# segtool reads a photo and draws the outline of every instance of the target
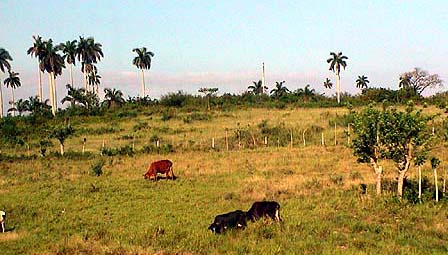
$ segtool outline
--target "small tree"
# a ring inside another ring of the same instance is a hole
[[[432,117],[430,116],[423,116],[420,110],[415,112],[410,104],[404,112],[393,109],[386,109],[383,113],[383,120],[379,132],[382,138],[380,138],[387,147],[385,156],[393,161],[397,164],[398,176],[398,180],[397,195],[401,198],[403,194],[403,184],[412,161],[416,158],[424,156],[430,151],[430,143],[432,139],[431,133],[427,124]]]
[[[66,139],[74,133],[74,129],[69,125],[66,127],[56,127],[52,132],[50,135],[50,137],[55,138],[59,141],[60,145],[60,150],[62,157],[64,154],[64,143]]]
[[[376,176],[376,194],[381,195],[381,182],[383,170],[380,161],[383,157],[385,151],[385,147],[380,138],[379,127],[382,122],[382,112],[370,106],[360,113],[354,113],[354,133],[358,136],[353,141],[353,152],[360,163],[369,163],[372,167]]]
[[[207,109],[209,110],[211,109],[210,104],[211,97],[215,95],[218,91],[218,88],[201,88],[197,91],[199,92],[204,94],[204,95],[207,99]]]

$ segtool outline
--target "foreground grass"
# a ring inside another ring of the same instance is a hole
[[[298,131],[320,127],[330,145],[334,130],[329,121],[347,112],[342,109],[247,109],[233,112],[212,112],[210,120],[186,122],[182,120],[191,113],[181,112],[168,121],[162,121],[160,115],[144,112],[136,117],[108,121],[92,118],[71,119],[75,130],[85,130],[66,141],[66,150],[80,152],[82,137],[87,137],[88,156],[75,155],[64,157],[13,157],[18,154],[38,155],[38,148],[33,146],[29,152],[22,148],[1,148],[12,158],[0,160],[0,210],[8,211],[7,233],[0,235],[0,254],[173,254],[177,253],[196,254],[370,254],[374,253],[385,254],[395,253],[410,254],[446,254],[448,250],[448,206],[446,198],[437,204],[431,201],[415,205],[395,199],[393,191],[386,192],[381,198],[374,197],[373,176],[369,167],[357,163],[350,150],[344,146],[346,138],[342,125],[337,128],[338,146],[319,147],[321,131],[308,134],[307,147],[303,147],[299,134],[295,133],[294,148],[278,147],[271,143],[265,148],[261,137],[257,137],[259,146],[254,149],[233,147],[228,153],[223,147],[226,128],[231,136],[238,128],[254,128],[265,119],[272,125],[283,123],[287,129],[292,128]],[[284,221],[280,224],[264,221],[249,223],[247,230],[217,235],[212,234],[206,229],[216,215],[238,209],[247,210],[253,202],[266,199],[279,201]],[[132,156],[103,157],[98,154],[104,140],[107,146],[116,147],[134,144],[137,149],[148,143],[154,134],[175,146],[176,152],[165,155],[139,154]],[[161,180],[157,182],[145,181],[142,176],[151,161],[167,158],[174,162],[174,172],[179,178],[175,181]],[[104,174],[97,178],[91,174],[92,165],[104,160]],[[445,146],[438,146],[433,153],[445,163],[448,159]],[[385,162],[386,179],[395,178],[394,165]],[[217,150],[210,150],[210,137],[217,137]],[[359,188],[360,183],[368,184],[367,194],[362,194]],[[431,172],[426,165],[423,172],[432,181]],[[443,176],[446,165],[441,165],[439,175]],[[54,152],[59,148],[54,140],[54,146],[48,149]],[[415,179],[415,168],[408,176]]]
[[[50,162],[43,159],[1,163],[1,196],[0,207],[8,210],[8,227],[14,229],[0,237],[0,249],[3,254],[122,254],[183,253],[218,254],[222,253],[243,254],[283,254],[392,253],[417,254],[448,253],[448,243],[446,203],[412,205],[399,202],[387,195],[379,200],[373,196],[373,186],[369,188],[367,195],[362,195],[357,188],[359,183],[374,183],[369,169],[355,162],[350,151],[342,147],[329,148],[311,147],[303,149],[272,148],[229,152],[203,152],[177,153],[168,156],[175,162],[175,173],[180,177],[175,181],[148,182],[141,178],[147,163],[162,157],[158,156],[116,157],[107,159],[104,176],[95,177],[90,174],[90,167],[96,159],[88,161],[75,161],[56,159]],[[282,205],[281,212],[284,222],[277,224],[265,221],[250,224],[246,230],[218,235],[211,234],[207,229],[215,215],[237,209],[247,210],[255,200],[274,199]],[[342,181],[335,181],[334,174],[342,176]]]

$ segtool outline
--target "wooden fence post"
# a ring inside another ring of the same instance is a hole
[[[335,121],[334,128],[334,144],[336,147],[337,143],[337,126]]]
[[[160,146],[160,140],[157,140],[156,143],[156,147],[159,148]]]
[[[268,146],[268,139],[266,135],[264,138],[264,144],[267,148]]]
[[[215,146],[215,138],[212,138],[212,147],[214,150]]]
[[[305,128],[302,134],[303,142],[304,147],[306,147],[306,144],[305,133],[307,129]]]
[[[350,139],[350,123],[348,123],[347,126],[347,135],[348,133],[347,138],[347,143],[349,146],[351,142]]]
[[[324,134],[322,131],[321,136],[321,145],[324,146],[325,146],[325,143]]]
[[[290,137],[290,146],[292,150],[293,147],[293,130],[291,130]]]
[[[225,136],[226,148],[228,152],[229,150],[229,146],[228,137],[228,133],[227,128],[225,132]]]
[[[82,154],[84,154],[85,150],[86,142],[86,137],[84,137],[83,140],[82,150]]]

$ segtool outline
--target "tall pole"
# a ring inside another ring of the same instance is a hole
[[[264,94],[265,92],[265,65],[263,61],[262,66],[262,90]]]

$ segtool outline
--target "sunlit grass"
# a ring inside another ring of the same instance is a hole
[[[158,252],[165,254],[185,253],[200,254],[373,254],[401,253],[406,254],[443,254],[448,252],[448,223],[445,200],[437,204],[430,202],[414,205],[396,200],[392,191],[379,198],[374,195],[374,176],[369,166],[357,163],[350,149],[345,146],[346,137],[341,126],[338,136],[339,145],[319,146],[319,135],[304,148],[299,136],[293,148],[271,145],[264,147],[260,144],[257,148],[226,151],[221,138],[218,151],[207,149],[213,136],[224,138],[226,127],[229,133],[242,126],[255,126],[264,119],[275,125],[284,121],[286,126],[300,130],[313,125],[324,127],[326,136],[331,137],[334,131],[329,125],[329,120],[348,111],[340,109],[285,109],[281,110],[250,109],[231,112],[213,112],[211,120],[184,123],[181,116],[189,113],[178,112],[178,117],[163,122],[157,114],[112,122],[94,121],[84,124],[73,120],[74,127],[96,129],[112,125],[119,131],[109,134],[87,135],[87,150],[94,154],[89,158],[75,159],[56,157],[0,161],[0,209],[7,211],[9,232],[0,236],[0,254],[152,254]],[[215,215],[238,209],[248,210],[253,202],[264,199],[279,201],[284,221],[280,224],[264,221],[249,224],[247,230],[215,235],[206,230]],[[159,134],[163,141],[179,144],[185,139],[195,139],[204,144],[200,150],[179,147],[175,154],[137,154],[131,157],[125,156],[101,157],[98,153],[104,139],[106,146],[116,147],[131,144],[132,140],[118,139],[123,136],[135,133],[139,138],[134,141],[137,148],[146,144],[153,134],[153,128],[134,132],[132,128],[140,122],[146,122],[149,127],[169,128],[169,132]],[[177,180],[144,181],[143,176],[149,163],[160,159],[169,159],[174,162],[174,170]],[[67,140],[66,149],[79,152],[82,147],[82,135]],[[101,159],[105,162],[102,176],[92,176],[92,166]],[[386,179],[395,178],[395,165],[385,161]],[[440,146],[433,152],[444,162],[448,160],[445,147]],[[361,194],[359,187],[362,182],[368,184],[367,194]],[[425,166],[424,175],[432,178],[432,172]],[[21,148],[16,153],[27,153]],[[415,168],[410,175],[415,178]],[[7,153],[14,153],[11,147]]]

